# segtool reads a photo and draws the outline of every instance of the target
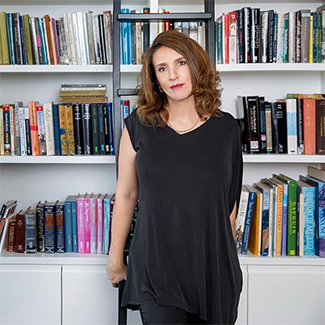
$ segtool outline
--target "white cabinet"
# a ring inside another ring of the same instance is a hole
[[[257,325],[290,324],[294,325],[303,324],[325,324],[325,266],[277,266],[248,266],[248,302],[249,306],[248,313],[248,324],[253,325]]]
[[[61,265],[6,265],[0,264],[0,325],[61,325]]]

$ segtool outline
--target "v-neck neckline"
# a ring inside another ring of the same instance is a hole
[[[190,131],[183,133],[179,133],[172,128],[167,124],[166,127],[167,128],[173,133],[178,136],[181,137],[191,134],[192,134],[196,131],[198,131],[198,130],[203,128],[206,124],[208,124],[209,121],[212,120],[213,116],[212,114],[206,121],[194,129]]]

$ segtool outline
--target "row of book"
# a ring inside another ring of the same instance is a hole
[[[45,155],[115,155],[114,142],[114,137],[113,112],[112,103],[76,104],[54,104],[51,102],[40,104],[35,101],[31,101],[26,107],[22,101],[18,101],[13,104],[3,104],[0,108],[0,155],[34,156]]]
[[[76,65],[99,64],[112,64],[112,16],[111,11],[107,10],[100,14],[95,14],[91,11],[86,12],[66,13],[58,19],[52,18],[47,14],[43,17],[31,17],[27,14],[13,13],[0,12],[0,43],[2,49],[0,51],[0,64],[37,65],[47,65],[70,64]]]
[[[309,166],[307,176],[299,175],[299,181],[282,174],[274,175],[270,178],[265,178],[253,186],[243,185],[236,224],[236,235],[235,240],[238,253],[246,255],[248,251],[255,256],[311,256],[316,255],[325,258],[325,171]]]
[[[274,10],[261,10],[258,8],[244,7],[244,8],[224,14],[217,18],[216,23],[216,60],[217,64],[251,63],[325,63],[325,9],[320,8],[314,12],[308,9],[283,13],[279,13]]]
[[[264,96],[237,96],[238,113],[241,118],[238,120],[242,131],[242,146],[243,152],[247,153],[306,154],[310,155],[321,154],[325,154],[325,97],[321,94],[310,95],[304,94],[287,94],[285,99],[280,99],[275,102],[266,101]]]
[[[103,194],[87,194],[69,195],[65,201],[45,202],[39,201],[35,207],[29,207],[25,210],[21,210],[15,214],[15,209],[17,205],[17,200],[10,200],[3,204],[0,214],[0,252],[4,251],[20,253],[34,253],[38,252],[51,254],[56,253],[108,254],[110,243],[110,233],[112,214],[115,201],[115,195]],[[138,206],[136,206],[129,234],[126,241],[125,250],[128,251],[132,241],[135,224],[137,217]]]

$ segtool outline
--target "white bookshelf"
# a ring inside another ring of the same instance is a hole
[[[0,253],[0,286],[6,293],[13,289],[16,297],[35,297],[34,288],[39,286],[39,275],[46,277],[42,298],[48,296],[52,278],[59,285],[56,303],[60,308],[60,318],[52,308],[45,308],[47,319],[60,319],[54,324],[94,324],[97,320],[85,318],[85,313],[98,316],[97,323],[116,324],[117,290],[110,290],[105,273],[107,255],[59,254],[50,255],[38,253],[34,255]],[[318,257],[268,257],[238,256],[243,272],[244,286],[240,302],[238,324],[325,324],[325,314],[317,309],[317,304],[306,305],[306,296],[312,297],[311,302],[318,301],[325,303],[325,260]],[[64,200],[67,195],[88,192],[114,193],[116,183],[116,162],[113,156],[61,156],[29,157],[0,156],[0,204],[10,198],[18,198],[17,210],[44,200]],[[285,97],[286,93],[316,93],[325,92],[325,64],[239,64],[217,65],[221,78],[223,109],[238,117],[236,106],[237,95],[260,95],[271,101]],[[17,66],[0,66],[0,97],[2,103],[8,102],[38,100],[42,102],[59,101],[58,91],[62,83],[107,83],[108,100],[112,102],[112,65],[93,65]],[[283,173],[295,178],[302,174],[306,174],[308,165],[319,166],[325,163],[325,156],[291,155],[271,155],[244,155],[244,184],[252,184],[275,173]],[[95,13],[113,9],[113,0],[56,0],[50,3],[46,0],[2,0],[0,10],[40,16],[47,14],[56,18],[67,12],[86,11],[90,9]],[[276,9],[279,13],[307,8],[314,10],[325,1],[291,0],[250,0],[215,0],[215,16],[247,6],[258,7],[262,10]],[[125,0],[122,6],[137,9],[148,6],[156,13],[158,8],[164,8],[173,12],[190,11],[203,11],[203,0]],[[133,88],[142,65],[121,65],[122,87]],[[16,314],[11,307],[12,303],[10,299],[0,297],[0,325],[7,324],[8,317]],[[27,306],[21,313],[25,319],[18,317],[16,323],[22,323],[45,324],[45,320],[36,322]],[[81,282],[90,300],[79,301],[79,311],[70,310],[81,289]],[[109,312],[104,313],[105,307],[98,310],[99,300],[110,301]],[[134,313],[130,313],[129,324],[141,324],[139,317],[133,317]],[[282,302],[279,297],[286,296],[287,291],[292,303]],[[11,285],[18,274],[21,280],[17,285]],[[28,299],[21,298],[19,305],[23,307]],[[261,296],[272,301],[265,305]],[[99,278],[101,282],[94,284],[93,280]],[[153,23],[151,31],[156,30]],[[281,305],[288,306],[284,310]],[[269,288],[266,293],[263,288]]]

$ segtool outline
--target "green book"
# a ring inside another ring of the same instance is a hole
[[[284,15],[284,37],[283,41],[284,51],[284,58],[283,63],[288,63],[289,61],[289,14],[287,13],[285,14]]]
[[[283,174],[278,174],[280,175],[275,177],[288,184],[288,211],[287,232],[287,256],[297,256],[297,181]]]

